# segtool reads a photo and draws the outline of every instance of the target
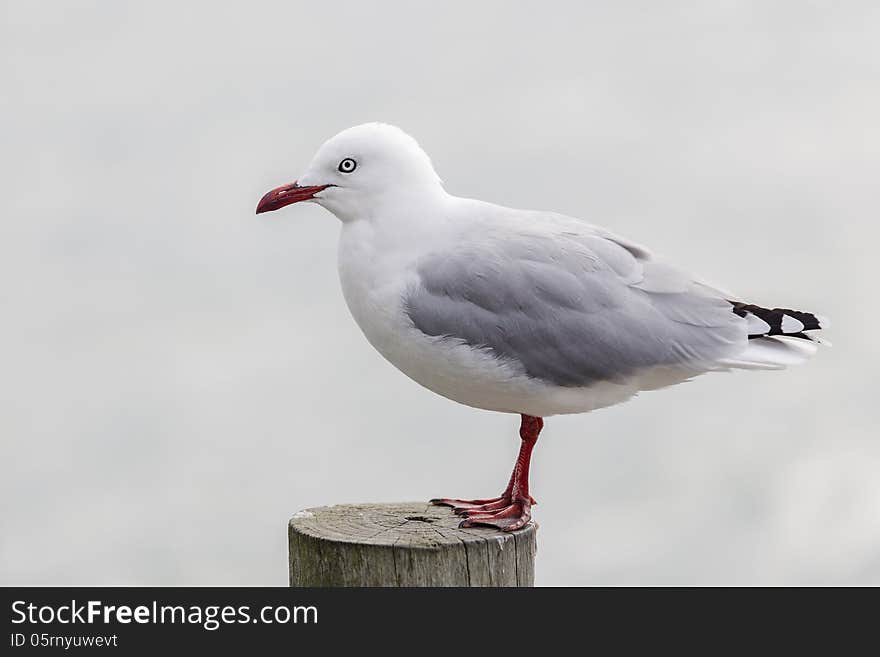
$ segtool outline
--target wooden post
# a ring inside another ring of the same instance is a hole
[[[342,505],[312,508],[296,513],[289,523],[289,582],[292,587],[375,586],[466,586],[533,586],[536,545],[536,525],[532,523],[517,532],[507,533],[490,528],[458,529],[459,518],[447,507],[434,506],[424,502]]]

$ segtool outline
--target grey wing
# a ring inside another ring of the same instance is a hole
[[[529,375],[560,386],[585,386],[598,381],[620,381],[641,370],[664,365],[700,372],[747,345],[746,323],[732,312],[732,303],[675,268],[653,261],[648,253],[602,234],[575,232],[552,235],[506,233],[424,258],[418,266],[421,283],[406,294],[405,307],[415,327],[427,335],[445,337],[494,352],[497,356],[517,361]]]

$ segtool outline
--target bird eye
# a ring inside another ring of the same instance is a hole
[[[353,172],[357,168],[357,164],[354,160],[350,158],[346,158],[341,161],[338,166],[338,170],[343,173],[349,173]]]

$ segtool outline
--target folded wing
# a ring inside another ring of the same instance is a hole
[[[435,252],[418,263],[420,284],[409,291],[404,303],[414,326],[427,335],[445,338],[489,350],[499,357],[519,363],[529,375],[560,386],[586,386],[598,381],[621,381],[641,371],[657,367],[675,368],[694,373],[723,367],[748,347],[748,321],[731,311],[734,305],[716,290],[697,281],[680,270],[653,259],[647,250],[591,227],[566,225],[550,235],[543,225],[541,230],[498,230],[464,242],[462,247]]]

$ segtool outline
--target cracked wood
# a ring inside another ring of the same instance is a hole
[[[459,519],[450,509],[421,502],[339,505],[313,508],[298,512],[289,522],[289,583],[293,587],[365,586],[533,586],[536,545],[536,525],[531,523],[519,531],[508,533],[488,528],[458,528]]]

